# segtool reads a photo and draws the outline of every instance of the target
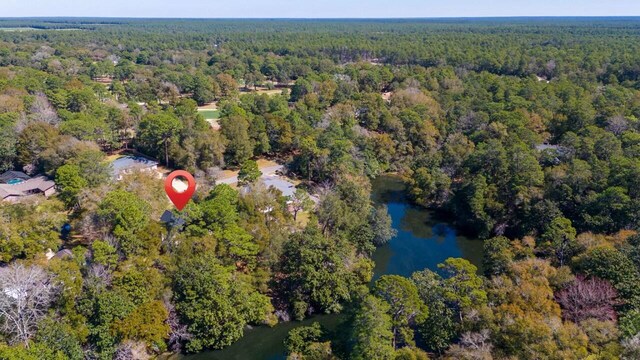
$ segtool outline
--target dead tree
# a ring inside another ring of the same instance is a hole
[[[617,291],[608,281],[596,278],[587,279],[582,276],[578,276],[574,282],[566,288],[560,291],[556,295],[556,300],[561,305],[563,318],[570,321],[577,323],[590,318],[594,318],[603,321],[616,321],[616,315],[615,306],[619,304]]]
[[[56,294],[56,286],[47,272],[38,266],[26,267],[14,264],[0,269],[0,328],[7,337],[10,343],[22,342],[28,346],[29,339],[34,335],[38,323],[45,315]]]

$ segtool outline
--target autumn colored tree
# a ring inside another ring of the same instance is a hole
[[[578,276],[574,282],[566,288],[556,294],[557,301],[561,306],[563,310],[563,318],[571,321],[575,323],[579,323],[584,320],[592,318],[602,321],[613,321],[617,318],[615,308],[618,303],[617,297],[618,295],[614,287],[607,281],[596,278],[588,279]]]

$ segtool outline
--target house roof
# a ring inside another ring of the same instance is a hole
[[[296,188],[294,184],[290,182],[285,179],[275,175],[270,176],[264,176],[260,179],[263,181],[267,188],[273,187],[281,191],[283,196],[288,196],[290,197],[294,195]]]
[[[551,150],[559,150],[560,148],[561,147],[557,145],[543,144],[539,144],[535,146],[537,151],[542,151],[550,149]]]
[[[112,173],[114,177],[117,177],[123,172],[134,170],[140,170],[149,169],[154,167],[158,165],[158,162],[142,157],[128,156],[124,156],[115,160],[111,163],[112,167]]]
[[[5,199],[11,196],[23,196],[23,193],[19,191],[12,189],[6,189],[2,186],[5,184],[0,184],[0,199]]]
[[[174,214],[170,211],[166,210],[162,215],[160,219],[160,221],[172,227],[182,227],[186,222],[182,217],[178,216],[174,216]]]
[[[68,258],[73,257],[73,252],[69,249],[65,249],[61,250],[56,253],[55,253],[54,257],[59,258]]]
[[[0,183],[6,184],[10,181],[15,179],[28,180],[30,177],[26,174],[23,172],[10,170],[0,174]]]
[[[39,176],[32,178],[16,184],[0,184],[0,199],[4,199],[11,196],[24,196],[28,195],[34,191],[43,192],[52,188],[55,186],[55,182],[50,180],[44,176]]]

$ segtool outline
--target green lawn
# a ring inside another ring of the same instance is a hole
[[[220,116],[220,111],[218,110],[199,110],[199,113],[204,116],[205,119],[218,119]]]

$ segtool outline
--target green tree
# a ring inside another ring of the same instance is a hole
[[[348,272],[344,265],[344,256],[340,251],[340,245],[335,239],[325,238],[315,224],[309,224],[302,233],[294,233],[284,247],[283,259],[281,270],[285,277],[283,284],[289,299],[298,304],[302,311],[297,311],[299,317],[303,317],[309,305],[321,311],[328,312],[335,312],[341,309],[341,302],[350,299],[350,289],[356,285],[352,276]]]
[[[226,262],[233,263],[240,261],[253,265],[260,248],[253,238],[244,228],[239,225],[240,218],[238,210],[238,192],[225,183],[214,187],[205,200],[196,206],[192,207],[188,213],[187,220],[187,232],[195,236],[204,236],[210,234],[219,242],[219,254]]]
[[[640,309],[632,309],[624,314],[619,321],[619,327],[622,334],[625,338],[630,338],[640,333]]]
[[[377,246],[381,246],[385,244],[397,235],[397,231],[392,227],[392,221],[391,217],[388,213],[388,210],[386,206],[378,206],[373,208],[370,216],[370,222],[373,233],[373,243]]]
[[[113,331],[118,335],[116,336],[124,341],[130,340],[143,341],[149,349],[154,348],[161,352],[167,349],[165,341],[169,335],[170,329],[167,323],[168,312],[161,301],[149,301],[141,305],[135,309],[125,318],[115,321],[112,327]]]
[[[263,173],[259,170],[257,162],[253,160],[246,160],[242,165],[238,174],[238,181],[240,185],[252,184],[258,180]]]
[[[113,81],[110,87],[110,91],[115,95],[116,100],[124,101],[126,97],[126,90],[122,82],[118,81]]]
[[[457,201],[460,215],[462,222],[470,226],[483,237],[488,237],[491,233],[496,223],[493,213],[502,209],[502,204],[498,203],[494,197],[496,191],[495,186],[487,184],[487,178],[481,175],[478,175],[470,180],[457,195],[460,199]]]
[[[374,294],[384,300],[389,304],[389,314],[391,318],[393,338],[392,345],[394,350],[398,344],[405,344],[409,345],[413,344],[413,331],[411,327],[415,322],[428,315],[427,306],[423,303],[418,294],[418,289],[412,281],[403,277],[395,275],[384,275],[375,282],[374,290]]]
[[[555,217],[547,227],[541,237],[542,242],[539,246],[542,250],[555,255],[561,267],[578,252],[579,246],[576,241],[576,231],[570,220],[563,217]]]
[[[8,360],[61,360],[69,358],[64,352],[54,350],[46,344],[40,343],[31,343],[28,347],[22,344],[11,346],[0,343],[0,358]]]
[[[288,354],[296,353],[299,354],[305,354],[311,342],[317,342],[323,337],[323,332],[319,323],[315,322],[310,326],[303,326],[292,329],[288,334],[284,342]]]
[[[458,317],[455,310],[446,304],[444,296],[443,280],[441,276],[433,271],[426,269],[422,271],[413,273],[411,278],[415,283],[422,301],[429,306],[429,312],[427,317],[423,321],[418,324],[419,333],[424,343],[429,350],[441,353],[449,347],[452,341],[458,337],[460,333],[460,324],[456,321]]]
[[[117,253],[117,249],[105,241],[101,240],[96,240],[91,244],[92,256],[93,261],[97,263],[105,266],[110,268],[114,268],[117,264],[118,258]]]
[[[173,115],[165,113],[159,114],[149,114],[144,117],[139,126],[139,130],[137,138],[138,143],[141,149],[152,155],[164,154],[165,165],[169,166],[169,146],[177,142],[179,134],[184,125]],[[159,147],[163,149],[163,154],[158,151]]]
[[[509,239],[503,236],[499,236],[484,241],[483,245],[484,249],[483,254],[484,254],[483,263],[485,275],[489,277],[491,276],[500,275],[506,272],[514,258]]]
[[[470,263],[468,260],[459,258],[449,258],[442,264],[437,265],[445,274],[443,282],[443,295],[445,300],[454,305],[459,312],[460,316],[460,320],[462,320],[462,310],[476,308],[487,303],[487,295],[483,288],[483,279],[477,275],[477,267]]]
[[[117,341],[111,329],[112,324],[117,321],[126,317],[135,307],[131,300],[119,293],[106,290],[102,285],[98,285],[85,289],[83,296],[78,302],[78,306],[82,314],[86,316],[89,321],[89,342],[95,345],[98,358],[106,360],[112,358],[116,350],[117,345]]]
[[[80,340],[76,335],[71,325],[64,319],[59,319],[51,317],[48,317],[39,324],[39,329],[35,338],[36,342],[44,345],[54,351],[63,353],[66,359],[75,360],[80,360],[84,359],[84,355]]]
[[[23,130],[18,137],[16,145],[17,159],[18,163],[24,166],[29,166],[33,169],[37,169],[41,155],[44,151],[52,147],[59,140],[60,136],[58,130],[53,126],[46,123],[36,122],[28,125]]]
[[[413,174],[411,182],[411,194],[416,201],[418,203],[424,206],[436,206],[442,204],[448,200],[450,193],[451,180],[443,171],[438,168],[433,169],[419,168]]]
[[[390,306],[384,301],[374,296],[368,295],[364,299],[355,315],[352,338],[355,343],[350,358],[356,360],[366,360],[371,359],[390,360],[394,359],[394,336],[392,330],[392,323],[390,313]]]
[[[0,262],[8,263],[16,257],[30,259],[35,256],[43,254],[49,249],[57,249],[61,244],[60,234],[59,230],[67,220],[63,203],[53,198],[39,204],[3,204],[0,208],[0,245]]]
[[[151,300],[160,298],[162,294],[163,284],[163,279],[159,270],[150,266],[150,262],[145,259],[135,258],[123,264],[118,270],[113,273],[111,286],[113,291],[125,296],[135,305],[138,306]]]
[[[13,128],[13,123],[8,121],[4,122],[0,117],[0,173],[2,173],[13,168],[13,163],[16,157],[16,139],[17,135]]]
[[[80,175],[87,181],[87,185],[91,187],[96,187],[109,181],[111,177],[111,167],[105,160],[105,155],[101,150],[89,148],[89,149],[79,151],[71,158],[66,162],[78,167]]]
[[[428,360],[428,355],[423,351],[417,348],[413,347],[404,347],[397,350],[396,349],[395,360]]]
[[[248,131],[249,129],[249,125],[247,120],[241,116],[233,116],[229,118],[221,120],[222,133],[226,139],[230,140],[225,151],[225,155],[228,163],[232,165],[237,165],[245,163],[253,154],[253,145],[251,142]]]
[[[245,325],[249,322],[255,322],[259,321],[246,310],[262,303],[263,308],[256,308],[257,313],[266,316],[265,302],[258,302],[242,303],[250,294],[249,292],[256,292],[238,284],[238,280],[234,281],[231,273],[228,268],[222,267],[213,256],[206,254],[200,254],[191,259],[180,259],[174,279],[174,289],[176,308],[192,336],[187,345],[187,351],[197,351],[207,348],[219,349],[229,345],[238,340],[242,336]],[[260,299],[264,296],[260,295],[251,297],[255,299]]]
[[[622,187],[610,187],[596,195],[592,194],[589,198],[582,215],[586,224],[590,227],[598,231],[610,233],[614,232],[622,228],[629,227],[632,222],[630,215],[634,211],[630,208],[631,200],[627,193],[627,189]]]
[[[297,220],[298,213],[301,211],[307,211],[311,210],[314,204],[309,195],[306,191],[300,188],[296,188],[295,192],[291,199],[292,203],[293,212],[294,220]]]
[[[68,207],[72,206],[76,203],[78,194],[88,186],[88,182],[81,176],[79,167],[74,165],[63,165],[57,169],[56,174],[55,181],[59,191],[59,197]]]
[[[437,301],[429,304],[429,316],[418,325],[419,334],[427,349],[440,353],[447,349],[451,344],[460,334],[461,325],[456,322],[456,314],[454,310],[446,305],[443,301]]]
[[[123,190],[114,190],[107,194],[99,206],[98,214],[107,221],[111,228],[113,234],[118,241],[120,249],[128,256],[135,254],[143,248],[144,244],[142,244],[137,235],[143,231],[149,222],[150,209],[148,204],[138,197],[133,194]]]
[[[215,98],[216,89],[214,87],[214,82],[208,77],[201,73],[199,73],[194,76],[192,90],[193,94],[193,98],[199,105],[203,105],[212,102]]]

